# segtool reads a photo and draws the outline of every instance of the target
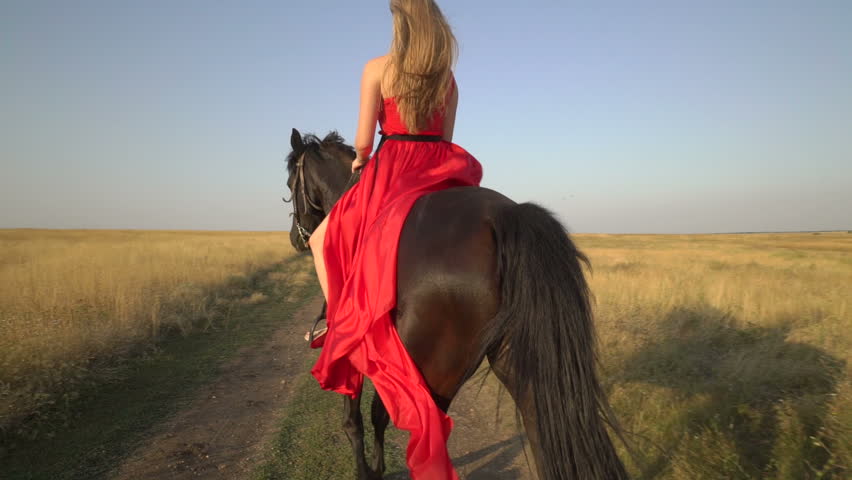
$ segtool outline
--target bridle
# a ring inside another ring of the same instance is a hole
[[[282,198],[283,201],[287,203],[293,200],[294,204],[293,212],[291,214],[294,218],[295,225],[300,238],[306,246],[313,232],[308,230],[303,227],[300,221],[300,214],[298,206],[294,199],[301,196],[302,214],[307,215],[309,207],[324,214],[325,212],[322,207],[313,201],[308,194],[304,175],[305,159],[307,151],[302,153],[297,161],[296,170],[296,175],[292,189],[290,199]]]
[[[303,227],[300,221],[300,214],[298,206],[294,199],[301,197],[302,210],[302,214],[307,215],[309,207],[325,215],[326,213],[322,206],[313,201],[307,193],[307,185],[305,181],[304,171],[305,167],[305,159],[308,152],[304,151],[299,157],[297,161],[294,183],[291,189],[291,199],[281,198],[286,203],[293,201],[294,205],[293,211],[290,215],[294,217],[294,223],[300,238],[306,246],[313,232]],[[353,172],[344,189],[344,192],[353,186],[359,180],[361,171],[359,170]]]

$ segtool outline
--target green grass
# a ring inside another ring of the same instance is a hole
[[[666,467],[672,467],[674,478],[764,478],[772,473],[777,478],[807,478],[804,458],[816,466],[826,464],[829,452],[808,439],[819,434],[829,412],[828,404],[843,372],[844,362],[811,345],[786,341],[790,328],[738,327],[736,320],[709,306],[678,309],[668,314],[660,326],[661,335],[654,344],[642,349],[625,359],[621,370],[611,381],[626,385],[650,385],[662,389],[666,403],[682,407],[668,419],[669,431],[661,438],[667,443],[678,444],[679,457],[669,466],[669,458],[662,457],[642,472],[642,477],[653,478],[661,475]],[[648,398],[645,389],[633,389],[630,393],[619,398],[617,403],[623,410],[632,402],[640,404]]]
[[[73,416],[48,413],[36,441],[7,433],[3,438],[4,451],[0,453],[0,478],[11,480],[60,479],[89,479],[102,478],[143,439],[150,428],[185,406],[198,388],[216,377],[222,364],[244,346],[263,342],[271,331],[280,326],[281,318],[292,314],[308,299],[319,292],[312,282],[288,282],[275,279],[303,276],[312,268],[308,257],[296,256],[268,270],[257,271],[242,282],[231,281],[233,309],[228,317],[212,323],[205,329],[185,335],[175,330],[161,338],[154,349],[115,365],[111,382],[91,385],[60,410],[73,412]],[[245,294],[258,291],[269,297],[265,303],[250,304],[244,301]]]
[[[347,437],[342,428],[343,397],[337,393],[323,391],[312,376],[306,374],[299,379],[299,384],[287,406],[277,435],[272,446],[272,454],[268,461],[257,469],[253,476],[254,480],[310,480],[355,478],[354,456]],[[406,473],[403,446],[409,436],[389,424],[386,434],[385,451],[386,475]],[[361,406],[365,427],[365,443],[369,463],[372,453],[373,431],[370,419],[370,405],[374,391],[370,383],[366,381]],[[309,370],[317,356],[312,354],[305,366],[305,371]]]

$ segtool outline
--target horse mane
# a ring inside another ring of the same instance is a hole
[[[314,134],[306,134],[302,135],[302,141],[304,148],[298,151],[294,150],[287,157],[287,164],[288,174],[292,176],[295,172],[298,157],[304,152],[309,152],[324,157],[323,150],[329,148],[338,150],[354,158],[355,154],[354,148],[346,143],[342,136],[335,130],[331,131],[322,139]]]

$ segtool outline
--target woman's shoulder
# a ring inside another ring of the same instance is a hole
[[[387,67],[388,59],[388,55],[373,58],[366,62],[363,71],[363,79],[372,84],[379,85],[381,82]]]
[[[386,60],[384,56],[382,57],[377,57],[370,60],[364,66],[361,78],[362,97],[366,91],[375,92],[376,95],[381,95],[382,80],[384,75]]]
[[[377,57],[373,58],[367,61],[364,68],[365,72],[369,71],[373,73],[380,73],[384,71],[387,66],[389,59],[389,55],[384,55]]]
[[[383,98],[386,98],[390,96],[386,91],[388,84],[387,80],[389,71],[388,67],[390,60],[390,55],[383,55],[369,60],[365,65],[364,70],[364,77],[370,79],[370,83],[378,86],[379,89]]]

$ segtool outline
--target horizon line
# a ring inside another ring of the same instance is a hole
[[[117,227],[92,228],[80,227],[0,227],[0,231],[46,230],[51,231],[101,231],[105,232],[114,231],[157,232],[219,232],[224,233],[231,232],[254,233],[284,233],[289,234],[290,230],[269,230],[259,229],[255,230],[245,229],[194,229],[190,228],[182,229],[140,228],[131,227],[127,228]],[[569,235],[739,235],[770,234],[845,233],[852,234],[852,228],[835,229],[795,230],[733,231],[705,232],[577,232],[569,231]]]

